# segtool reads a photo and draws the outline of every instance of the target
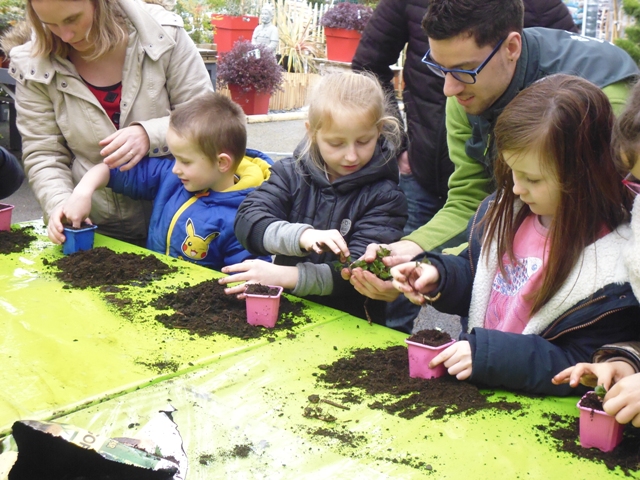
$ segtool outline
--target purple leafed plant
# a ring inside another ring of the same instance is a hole
[[[219,86],[226,86],[231,83],[237,85],[244,91],[249,91],[252,87],[259,93],[267,93],[272,94],[281,89],[280,85],[283,80],[283,68],[278,65],[274,53],[265,45],[257,45],[245,40],[240,40],[235,43],[232,49],[228,52],[220,54],[217,66],[217,82]]]
[[[373,13],[373,9],[369,6],[345,2],[337,4],[326,11],[321,20],[322,27],[337,28],[352,30],[362,32]]]

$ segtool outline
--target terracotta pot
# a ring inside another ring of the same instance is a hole
[[[246,304],[247,322],[252,325],[260,325],[269,328],[273,328],[277,322],[279,310],[280,298],[284,287],[276,286],[268,286],[279,291],[276,295],[271,296],[252,294],[246,294]]]
[[[252,89],[246,91],[237,85],[233,84],[228,85],[232,100],[240,105],[246,115],[268,114],[269,104],[271,95],[267,93],[259,93]]]
[[[212,14],[211,19],[211,23],[213,27],[213,39],[217,47],[218,53],[224,53],[230,51],[235,43],[241,38],[248,41],[251,41],[254,29],[259,25],[259,17],[246,15],[240,16],[233,16],[216,14]]]
[[[608,452],[614,449],[622,440],[624,425],[618,423],[613,416],[611,416],[603,411],[595,410],[581,406],[579,401],[577,406],[580,410],[579,431],[581,446],[585,448],[597,448],[604,452]]]
[[[332,61],[347,62],[352,62],[361,37],[361,33],[355,30],[340,29],[325,27],[325,34],[327,49],[327,59]]]
[[[404,339],[408,346],[409,366],[409,371],[410,377],[428,379],[441,377],[447,373],[446,367],[442,364],[432,369],[428,366],[430,361],[446,348],[453,344],[457,340],[453,340],[443,345],[434,347],[414,342]]]
[[[65,242],[63,244],[63,254],[67,255],[70,254],[85,250],[89,250],[93,248],[96,225],[87,225],[79,229],[75,229],[67,227],[64,228],[64,234],[66,238]]]
[[[0,204],[0,230],[10,230],[11,226],[12,211],[14,208],[14,206],[9,204]]]

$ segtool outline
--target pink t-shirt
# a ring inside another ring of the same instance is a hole
[[[547,242],[548,230],[541,224],[538,215],[529,215],[524,221],[516,233],[514,241],[514,252],[516,259],[516,265],[512,264],[506,254],[503,259],[507,278],[503,277],[498,268],[492,287],[492,291],[485,318],[484,327],[488,329],[494,329],[506,332],[522,333],[530,318],[530,310],[534,299],[527,300],[525,296],[539,289],[544,279],[545,264],[549,254],[550,242]]]

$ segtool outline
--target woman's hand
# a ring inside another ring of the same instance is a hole
[[[308,228],[301,234],[299,242],[302,249],[306,251],[313,251],[319,254],[327,251],[331,251],[342,260],[350,256],[348,247],[343,237],[338,230],[317,230],[312,228]]]
[[[224,273],[235,273],[217,281],[222,285],[227,285],[231,283],[242,282],[242,284],[233,286],[225,289],[225,293],[231,295],[237,295],[237,298],[241,300],[245,298],[244,292],[247,284],[258,284],[274,286],[281,286],[289,289],[293,289],[297,283],[298,277],[297,267],[293,267],[277,265],[261,260],[246,260],[242,263],[223,267],[221,271]]]
[[[559,385],[567,382],[573,388],[577,387],[580,383],[591,388],[601,384],[608,392],[612,385],[627,376],[633,375],[635,372],[634,368],[626,362],[614,361],[615,362],[592,363],[579,363],[574,366],[567,368],[555,375],[552,379],[552,383]]]
[[[458,380],[465,380],[471,376],[472,372],[472,358],[470,345],[468,341],[457,341],[431,360],[429,364],[429,368],[434,368],[443,362],[450,375],[455,375]]]
[[[413,303],[419,305],[423,305],[426,301],[423,294],[428,294],[436,288],[440,278],[437,269],[430,264],[412,261],[395,266],[391,270],[391,274],[393,278],[393,285],[397,290],[401,292]]]
[[[125,171],[132,168],[148,153],[150,146],[149,138],[144,128],[139,125],[133,125],[117,131],[99,142],[99,145],[104,147],[100,153],[104,158],[103,162],[111,168],[121,167],[121,171]]]

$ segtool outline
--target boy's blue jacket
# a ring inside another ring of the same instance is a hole
[[[423,253],[440,272],[440,282],[437,289],[428,295],[433,299],[439,292],[441,295],[432,305],[440,311],[468,317],[470,333],[462,332],[458,340],[469,340],[472,354],[472,374],[469,380],[480,384],[543,394],[560,395],[579,394],[584,388],[573,389],[567,385],[556,386],[551,383],[552,376],[564,369],[579,362],[589,362],[594,351],[605,343],[613,343],[635,338],[640,307],[631,287],[623,260],[625,248],[631,235],[629,225],[623,225],[586,248],[583,256],[556,295],[532,317],[522,335],[483,328],[486,305],[497,266],[495,255],[490,256],[489,261],[481,250],[482,226],[477,224],[485,214],[490,201],[494,200],[494,194],[483,202],[469,225],[469,247],[458,256]]]
[[[272,160],[259,151],[247,149],[246,155],[235,172],[239,179],[232,191],[220,192],[207,191],[195,193],[187,191],[172,170],[175,160],[168,158],[154,158],[146,157],[133,169],[123,172],[118,169],[111,170],[111,176],[108,187],[134,199],[154,200],[146,248],[217,270],[224,266],[239,263],[249,258],[261,258],[247,252],[238,241],[234,233],[233,226],[238,207],[247,194],[269,177]]]

